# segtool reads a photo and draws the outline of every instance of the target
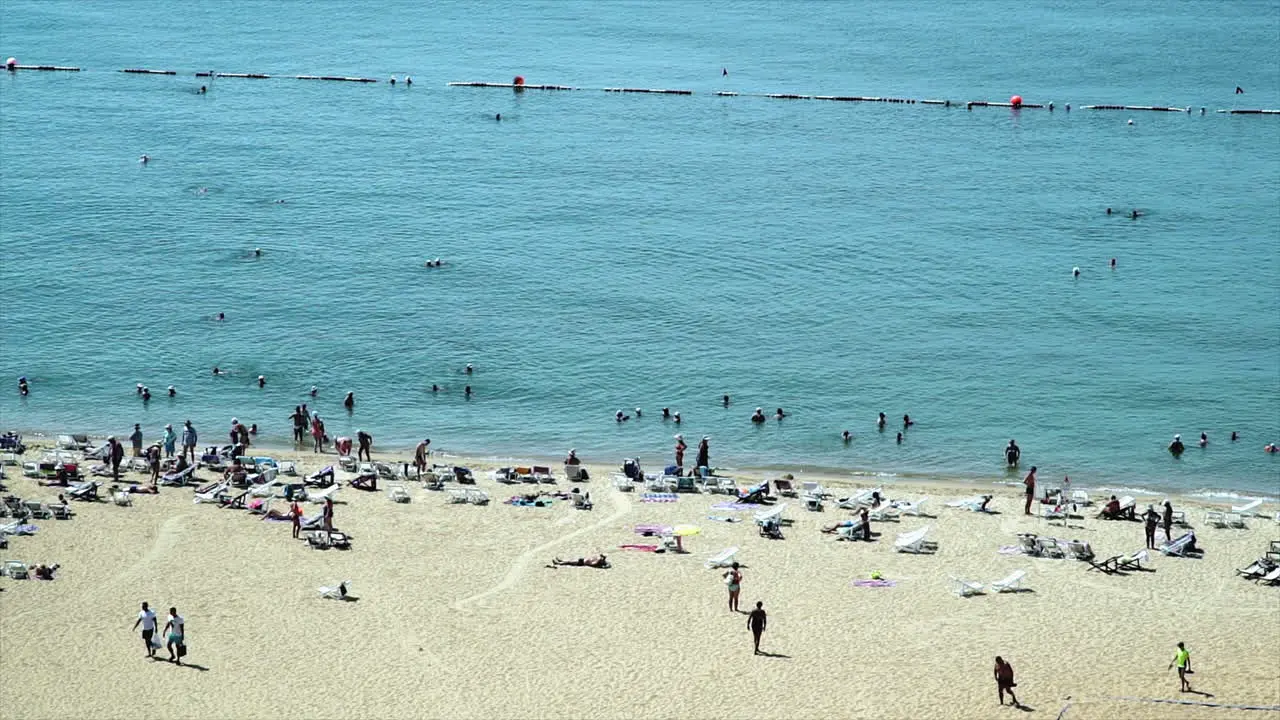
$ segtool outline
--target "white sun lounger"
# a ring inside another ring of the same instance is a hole
[[[1205,524],[1217,527],[1227,527],[1227,523],[1225,515],[1222,511],[1205,511]]]
[[[1265,501],[1261,498],[1257,498],[1247,504],[1239,506],[1232,506],[1231,511],[1242,516],[1254,514],[1263,503]]]
[[[1223,520],[1228,527],[1245,528],[1246,526],[1243,515],[1236,512],[1229,512],[1224,514]]]
[[[726,567],[730,566],[739,550],[738,546],[733,546],[719,552],[707,559],[704,563],[705,568],[710,569]]]
[[[1021,584],[1026,575],[1026,570],[1015,570],[1002,580],[992,582],[988,585],[992,591],[997,593],[1008,592],[1015,592],[1022,589]]]
[[[297,476],[297,469],[296,464],[292,461],[279,461],[277,468],[279,473],[290,476]]]
[[[975,595],[983,594],[983,587],[981,583],[966,580],[952,576],[950,580],[951,591],[959,597],[967,597]]]
[[[851,525],[840,526],[837,530],[838,539],[843,540],[855,541],[862,540],[865,535],[863,524],[859,518]]]
[[[1280,584],[1280,567],[1276,567],[1266,574],[1260,577],[1256,578],[1256,582],[1272,585]]]
[[[24,504],[31,517],[42,519],[52,517],[52,511],[43,503],[39,501],[35,501],[27,500]]]
[[[878,487],[861,490],[845,498],[839,499],[839,507],[842,509],[857,509],[861,506],[866,505],[870,505],[873,500],[873,494],[880,493],[883,498],[883,489]]]
[[[467,489],[457,488],[449,488],[447,492],[450,503],[464,504],[469,502],[469,493]]]
[[[817,482],[813,481],[805,481],[801,483],[801,494],[814,496],[820,499],[827,497],[831,494]]]
[[[219,503],[221,499],[229,487],[229,483],[224,481],[205,493],[194,493],[193,500],[193,504],[208,503]]]
[[[875,521],[882,521],[897,520],[901,512],[891,503],[887,502],[883,502],[879,507],[868,509],[868,519]]]
[[[634,484],[632,480],[624,475],[620,474],[612,474],[612,480],[613,486],[618,490],[624,492],[631,492],[634,488]]]
[[[266,482],[252,486],[248,489],[249,497],[257,497],[268,498],[274,496],[278,487],[275,482]]]
[[[389,497],[393,502],[404,503],[410,502],[411,498],[406,488],[401,484],[397,484],[389,486]]]
[[[981,512],[983,503],[987,496],[978,495],[967,498],[959,499],[945,503],[947,507],[962,508],[975,512]]]
[[[25,563],[18,561],[6,561],[3,566],[4,574],[13,579],[29,579],[29,568]]]
[[[1087,492],[1080,490],[1075,490],[1071,492],[1070,502],[1080,506],[1087,506],[1091,505],[1091,500]]]
[[[330,587],[322,587],[318,588],[321,598],[343,600],[350,591],[344,592],[344,590],[350,586],[350,581],[343,580],[338,586]]]
[[[1042,506],[1040,516],[1045,522],[1051,523],[1055,520],[1060,520],[1065,525],[1068,518],[1068,507],[1064,504],[1059,504],[1052,507],[1046,506]]]
[[[898,504],[897,508],[902,515],[920,516],[924,514],[924,509],[929,497],[923,497],[918,500],[910,502]]]
[[[931,527],[927,525],[913,531],[906,533],[900,534],[895,541],[895,550],[899,552],[904,552],[919,553],[924,552],[929,544],[926,539]]]
[[[1163,544],[1158,548],[1163,554],[1184,557],[1186,556],[1186,550],[1194,536],[1192,533],[1186,533],[1170,543]]]
[[[780,503],[769,508],[755,513],[754,518],[758,526],[775,520],[779,525],[783,522],[787,503]]]
[[[339,467],[344,470],[350,472],[356,472],[358,464],[354,457],[347,455],[341,455],[339,458]]]
[[[327,499],[333,499],[336,495],[341,486],[336,483],[328,487],[317,491],[308,491],[307,498],[310,502],[317,503],[322,503]]]
[[[466,488],[464,491],[466,495],[466,502],[477,505],[484,505],[490,503],[490,497],[485,491],[475,488]]]

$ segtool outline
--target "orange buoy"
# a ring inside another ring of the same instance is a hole
[[[517,75],[513,80],[513,85],[519,86],[523,86],[525,84],[525,80],[523,76]]]
[[[1021,95],[1013,95],[1010,99],[1010,103],[1013,107],[1017,108],[1021,106],[1023,101]]]

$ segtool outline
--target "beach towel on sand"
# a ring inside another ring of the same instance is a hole
[[[675,502],[678,500],[678,496],[674,493],[645,493],[641,495],[641,502],[651,503],[664,502]]]
[[[897,581],[880,579],[858,579],[851,582],[852,586],[857,587],[881,588],[894,587]]]

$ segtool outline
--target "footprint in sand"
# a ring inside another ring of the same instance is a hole
[[[588,526],[582,527],[529,550],[517,557],[507,574],[497,585],[476,595],[456,601],[452,605],[453,609],[462,610],[468,605],[509,589],[517,584],[532,559],[545,553],[556,546],[579,536],[617,521],[630,512],[632,507],[625,494],[615,490],[610,495],[615,510],[609,515]]]

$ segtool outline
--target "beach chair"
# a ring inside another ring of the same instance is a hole
[[[52,518],[52,513],[46,505],[42,502],[29,500],[24,503],[30,517],[41,519]]]
[[[1120,557],[1117,561],[1117,570],[1124,571],[1143,570],[1140,564],[1144,561],[1149,560],[1149,555],[1145,549],[1128,555]]]
[[[336,474],[333,465],[329,465],[321,470],[304,477],[304,484],[309,486],[322,487],[328,487],[336,484]]]
[[[968,597],[983,594],[983,587],[981,583],[965,580],[951,575],[950,580],[951,591],[959,597]]]
[[[722,568],[731,566],[739,550],[738,546],[734,546],[725,549],[709,557],[704,563],[704,568],[711,569]]]
[[[916,530],[898,535],[895,541],[895,550],[898,552],[921,553],[930,551],[937,545],[926,540],[927,536],[931,528],[928,524]]]
[[[194,504],[207,503],[221,503],[222,499],[225,495],[229,487],[229,483],[223,482],[215,485],[207,490],[194,492],[193,501]]]
[[[1065,527],[1068,517],[1068,509],[1066,505],[1061,503],[1051,507],[1046,505],[1041,507],[1040,517],[1048,523],[1052,524],[1054,520],[1060,520]]]
[[[975,512],[981,511],[983,502],[986,496],[979,495],[966,498],[958,499],[944,503],[948,507],[964,509]]]
[[[879,495],[883,498],[883,492],[881,487],[860,490],[845,498],[840,499],[838,504],[839,508],[844,509],[856,510],[865,505],[871,505],[874,501],[874,496]]]
[[[734,495],[738,495],[739,491],[736,483],[733,479],[726,477],[719,477],[717,485],[712,485],[708,482],[709,486],[715,488],[711,491],[723,494]]]
[[[1190,547],[1195,543],[1195,536],[1193,532],[1188,532],[1171,542],[1166,542],[1159,547],[1160,552],[1168,556],[1187,557]]]
[[[631,492],[634,488],[634,484],[632,480],[625,476],[620,474],[612,474],[612,483],[615,488],[616,489],[623,492]]]
[[[1205,516],[1205,524],[1210,525],[1214,527],[1223,528],[1227,527],[1227,523],[1225,515],[1222,511],[1206,511]]]
[[[1026,571],[1018,569],[1012,572],[1007,576],[1001,580],[990,582],[989,587],[994,593],[1017,592],[1023,591],[1022,582],[1026,575]]]
[[[463,490],[466,494],[466,502],[476,505],[487,505],[490,501],[490,496],[484,491],[477,488],[468,488]]]
[[[1278,566],[1265,556],[1256,560],[1250,565],[1244,569],[1237,569],[1236,573],[1245,577],[1246,579],[1255,580],[1267,574]]]
[[[368,473],[362,473],[349,480],[349,484],[352,488],[368,491],[377,491],[377,483],[378,477],[375,471]]]
[[[254,485],[251,485],[248,489],[250,498],[263,498],[272,497],[276,494],[278,487],[275,482],[266,482]]]
[[[755,486],[742,491],[738,491],[738,498],[737,502],[743,504],[765,504],[769,499],[767,493],[768,488],[767,483]]]
[[[1258,578],[1255,580],[1261,584],[1272,585],[1276,585],[1280,584],[1280,567],[1273,568],[1273,569],[1265,575]]]
[[[755,513],[754,516],[757,525],[762,525],[769,522],[774,522],[781,524],[786,521],[785,516],[785,512],[787,508],[787,503],[781,503]]]
[[[349,472],[356,472],[358,468],[358,462],[353,456],[347,455],[341,455],[338,459],[339,467],[343,470]]]
[[[379,479],[388,480],[394,480],[396,477],[395,469],[390,464],[379,461],[373,463],[373,469]]]
[[[537,483],[555,483],[556,480],[551,470],[548,466],[533,466],[532,471],[532,476]]]
[[[1067,540],[1065,543],[1065,555],[1081,561],[1091,560],[1095,555],[1088,542],[1077,540]]]
[[[18,457],[16,453],[10,452],[0,453],[0,464],[5,465],[18,465]]]
[[[675,477],[675,492],[697,493],[699,490],[695,482],[695,478],[688,476]]]
[[[1082,490],[1073,490],[1070,497],[1070,502],[1075,505],[1080,506],[1090,506],[1092,502],[1087,492]]]
[[[807,493],[802,495],[801,499],[806,509],[810,511],[821,512],[823,509],[822,498],[820,495],[810,494]]]
[[[4,574],[13,579],[29,579],[29,568],[25,563],[18,561],[6,561],[3,566]]]
[[[574,509],[589,510],[593,509],[593,504],[588,493],[571,493]]]
[[[662,493],[673,492],[677,486],[677,478],[657,475],[646,477],[645,482],[646,489],[651,492]]]
[[[285,475],[292,476],[297,476],[297,468],[295,463],[291,461],[280,461],[278,464],[278,472]]]
[[[854,521],[852,525],[842,525],[837,530],[837,539],[841,540],[856,541],[863,540],[866,534],[864,525],[860,518]]]
[[[47,506],[52,513],[54,518],[60,520],[70,520],[75,514],[69,506],[65,504],[52,504]]]
[[[1091,560],[1087,561],[1093,570],[1097,570],[1106,574],[1114,574],[1119,571],[1119,562],[1122,556],[1114,556],[1104,559],[1099,562],[1095,562]]]
[[[85,481],[78,485],[71,488],[67,491],[67,495],[72,498],[79,500],[98,500],[98,495],[99,483],[95,481]]]
[[[304,516],[299,519],[300,530],[323,530],[323,515],[319,513],[310,517]]]
[[[880,506],[868,509],[868,519],[875,521],[898,521],[900,518],[899,510],[891,502],[885,501]]]
[[[511,469],[511,473],[516,481],[524,483],[536,483],[537,479],[533,475],[532,467],[526,466],[519,466]]]
[[[449,503],[460,504],[465,504],[469,502],[469,494],[467,489],[457,488],[452,488],[447,491]]]
[[[473,472],[468,468],[459,466],[455,466],[452,468],[453,472],[453,480],[460,484],[475,484],[475,480]]]
[[[322,599],[346,600],[349,592],[348,588],[350,581],[345,580],[333,587],[320,587],[318,590]]]
[[[1041,549],[1036,535],[1023,533],[1017,535],[1019,541],[1019,545],[1025,555],[1032,556],[1041,556]]]
[[[1243,516],[1262,514],[1257,512],[1264,501],[1262,498],[1257,498],[1246,504],[1239,506],[1232,506],[1231,512]]]
[[[921,516],[924,515],[924,508],[929,498],[923,497],[918,500],[904,503],[897,503],[897,509],[903,515]]]
[[[797,497],[797,492],[791,480],[785,479],[775,479],[773,482],[776,493],[780,496],[787,497]]]
[[[584,469],[581,465],[573,464],[567,464],[563,466],[565,477],[568,482],[585,482],[587,478],[584,475]]]
[[[162,474],[158,483],[166,486],[184,486],[192,481],[194,478],[195,465],[190,465],[181,471]]]
[[[394,484],[389,487],[389,497],[393,502],[402,503],[409,503],[411,499],[410,495],[404,485],[400,484]]]
[[[322,503],[326,500],[331,500],[335,498],[341,486],[335,483],[321,490],[308,492],[307,499],[313,503]]]
[[[1233,512],[1228,512],[1223,514],[1223,522],[1227,527],[1240,528],[1245,528],[1247,527],[1243,516],[1239,513]]]
[[[817,496],[820,499],[830,494],[817,481],[805,481],[801,483],[801,495]]]

